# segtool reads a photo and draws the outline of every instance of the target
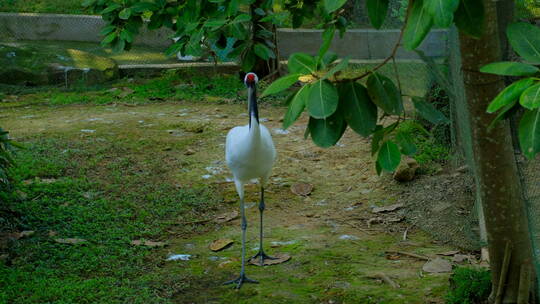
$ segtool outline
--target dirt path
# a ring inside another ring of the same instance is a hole
[[[247,285],[239,291],[218,284],[236,276],[239,269],[240,239],[240,224],[238,219],[217,225],[213,221],[194,223],[174,223],[165,237],[170,246],[156,250],[155,257],[161,273],[181,273],[184,280],[166,283],[179,285],[179,292],[171,296],[176,303],[441,303],[448,286],[448,274],[434,274],[421,272],[425,261],[405,256],[385,253],[389,251],[404,251],[428,256],[454,249],[437,243],[402,219],[400,214],[373,214],[372,207],[397,204],[401,189],[387,176],[379,177],[375,174],[368,141],[348,131],[336,147],[322,150],[303,138],[305,118],[286,131],[280,129],[283,108],[263,107],[260,116],[264,124],[271,130],[278,152],[278,161],[268,186],[265,219],[266,243],[268,254],[287,253],[293,257],[286,263],[262,268],[252,265],[247,268],[248,274],[262,283],[255,285]],[[161,157],[167,178],[164,183],[211,187],[224,198],[218,211],[210,211],[206,218],[211,219],[217,214],[238,210],[237,197],[224,162],[224,136],[233,126],[247,123],[244,105],[168,104],[137,106],[71,106],[59,107],[37,106],[3,109],[0,118],[0,123],[16,138],[63,136],[67,138],[94,138],[101,141],[124,140],[134,143],[149,141],[158,146],[156,157]],[[256,184],[246,187],[248,225],[248,253],[255,253],[258,242],[258,211],[256,204],[259,193]],[[212,252],[207,248],[213,239],[231,238],[236,243],[221,252]],[[313,192],[307,198],[293,194],[290,186],[301,182],[313,185]],[[190,254],[190,261],[164,261],[169,254]],[[383,272],[401,287],[393,288],[375,277]],[[186,234],[177,225],[192,225],[194,233]],[[205,210],[195,210],[204,216]],[[408,238],[402,240],[406,229]]]

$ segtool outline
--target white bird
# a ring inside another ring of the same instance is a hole
[[[266,255],[263,249],[263,213],[265,208],[264,195],[264,188],[269,177],[276,158],[276,152],[271,135],[267,128],[259,123],[256,92],[256,85],[258,78],[255,73],[247,73],[244,79],[248,92],[248,102],[249,124],[244,126],[237,126],[230,130],[226,139],[226,162],[233,174],[236,189],[240,199],[241,224],[242,234],[242,261],[240,276],[236,279],[223,283],[226,284],[237,284],[235,288],[240,288],[243,283],[259,283],[256,281],[248,278],[245,274],[246,235],[247,223],[245,215],[244,200],[244,184],[253,179],[258,179],[261,189],[261,194],[259,206],[260,214],[260,241],[259,252],[251,258],[260,258],[260,266],[264,265],[264,259],[275,259]]]

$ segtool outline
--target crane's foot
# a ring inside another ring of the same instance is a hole
[[[266,261],[270,260],[274,260],[279,259],[276,257],[268,256],[264,251],[260,250],[260,251],[248,260],[258,266],[264,266]]]
[[[236,284],[235,288],[238,289],[240,289],[244,282],[245,283],[251,283],[258,284],[259,282],[255,280],[249,278],[243,273],[242,272],[238,278],[222,283],[224,284],[222,285]]]

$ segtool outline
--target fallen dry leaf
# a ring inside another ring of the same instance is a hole
[[[65,244],[78,244],[86,242],[87,241],[83,239],[73,238],[66,238],[64,239],[58,238],[54,240],[58,243]]]
[[[132,243],[130,244],[137,246],[157,247],[162,247],[166,245],[166,243],[164,242],[158,242],[147,240],[134,240],[130,242]]]
[[[239,216],[238,211],[231,211],[233,212],[229,212],[218,215],[214,218],[214,222],[219,223],[223,223],[231,221],[235,219]]]
[[[251,264],[259,266],[265,266],[280,264],[285,262],[291,259],[291,256],[287,254],[283,253],[279,253],[273,256],[276,259],[268,259],[264,260],[264,264],[262,265],[260,263],[260,258],[251,258],[249,261]]]
[[[378,213],[387,212],[393,211],[403,207],[405,205],[401,203],[397,203],[399,204],[388,205],[390,206],[377,207],[373,208],[372,212],[374,213]]]
[[[306,183],[296,183],[291,186],[291,191],[295,194],[301,196],[308,196],[313,190],[313,185]]]
[[[430,273],[442,273],[451,272],[452,268],[452,266],[450,262],[444,259],[440,258],[436,258],[436,259],[426,262],[422,267],[423,271]]]
[[[228,260],[226,261],[224,261],[219,264],[218,263],[218,268],[224,268],[230,266],[231,263],[232,265],[232,261]]]
[[[233,240],[229,239],[217,239],[219,240],[214,240],[209,246],[210,250],[214,251],[215,252],[225,249],[232,245],[234,242]]]

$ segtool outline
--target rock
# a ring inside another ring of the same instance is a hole
[[[191,155],[195,154],[195,151],[191,149],[187,149],[184,153],[184,155]]]
[[[393,176],[394,180],[398,181],[399,182],[408,182],[413,180],[419,167],[418,163],[412,158],[406,158],[399,166],[395,172]]]
[[[423,271],[430,273],[444,273],[451,272],[452,268],[452,266],[450,262],[444,259],[440,258],[436,258],[436,259],[426,262],[422,267]]]

